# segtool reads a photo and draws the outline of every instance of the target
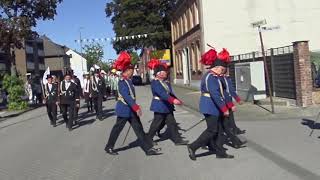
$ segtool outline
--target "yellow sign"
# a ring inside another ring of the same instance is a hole
[[[152,57],[150,58],[155,58],[160,60],[161,62],[166,63],[169,67],[171,64],[171,53],[170,49],[164,49],[166,50],[162,50],[152,51],[150,56]]]

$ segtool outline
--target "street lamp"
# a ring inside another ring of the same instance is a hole
[[[263,40],[262,33],[262,31],[264,31],[277,29],[281,28],[279,26],[273,27],[268,27],[270,28],[264,27],[261,26],[268,24],[267,23],[265,19],[263,20],[258,21],[251,23],[251,24],[253,28],[258,28],[260,41],[261,45],[262,55],[263,55],[264,67],[267,80],[269,94],[271,107],[272,110],[270,111],[274,114],[275,113],[274,110],[274,106],[272,94],[271,87],[270,79],[269,74],[265,52]]]

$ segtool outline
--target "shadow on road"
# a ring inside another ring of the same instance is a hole
[[[315,120],[306,119],[302,119],[302,120],[301,124],[307,126],[311,129],[320,129],[320,123],[313,121]]]

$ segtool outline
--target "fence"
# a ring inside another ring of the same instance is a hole
[[[282,47],[269,49],[265,52],[267,61],[267,65],[270,78],[271,90],[273,96],[292,99],[296,99],[296,90],[295,77],[294,64],[293,45],[289,46]],[[259,61],[263,61],[263,57],[261,52],[251,52],[253,53],[242,54],[231,57],[232,61],[229,73],[233,80],[234,85],[235,87],[235,64],[239,63]],[[266,80],[266,91],[269,96],[269,88]]]

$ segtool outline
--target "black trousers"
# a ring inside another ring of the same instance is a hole
[[[57,116],[57,106],[55,102],[51,103],[48,103],[46,104],[48,117],[49,117],[51,125],[55,125],[56,124]]]
[[[117,90],[113,90],[113,94],[115,98],[116,101],[118,101],[118,91]]]
[[[224,144],[226,143],[226,139],[223,134],[224,133],[226,134],[227,138],[229,138],[232,144],[235,145],[239,145],[241,144],[241,140],[236,136],[232,129],[234,128],[233,123],[234,122],[233,113],[232,111],[229,111],[230,113],[229,117],[225,117],[221,122],[222,131],[219,131],[219,137],[218,135],[219,141],[220,143]]]
[[[216,155],[223,155],[226,153],[222,146],[221,147],[221,142],[219,142],[219,140],[218,136],[220,135],[221,125],[222,124],[218,122],[223,118],[217,116],[207,115],[205,115],[206,125],[207,123],[207,128],[194,142],[190,144],[190,148],[194,150],[195,151],[199,148],[208,145],[213,146],[216,151]]]
[[[101,119],[102,117],[102,107],[103,97],[97,96],[99,97],[93,97],[93,101],[96,114],[96,118]]]
[[[92,111],[93,109],[93,102],[92,98],[88,97],[86,100],[86,104],[87,104],[88,111]]]
[[[72,104],[61,104],[62,111],[63,115],[63,118],[66,124],[66,127],[70,129],[72,128],[74,122],[74,118],[75,112],[74,114],[75,108],[75,103],[70,103]]]
[[[152,140],[148,138],[143,129],[143,127],[139,117],[136,114],[130,118],[118,117],[117,118],[116,124],[113,127],[110,134],[107,144],[106,143],[106,148],[114,148],[116,142],[121,132],[125,126],[126,123],[129,122],[138,139],[141,143],[141,146],[144,151],[146,151],[152,148],[153,147],[152,142]]]
[[[235,122],[234,115],[234,114],[230,109],[229,113],[230,111],[229,120],[229,126],[234,134],[236,134],[241,131],[239,127],[238,128]]]
[[[157,132],[163,128],[164,124],[164,122],[167,126],[170,133],[170,137],[172,140],[172,141],[176,143],[182,140],[182,138],[180,135],[178,128],[173,112],[171,113],[159,113],[155,112],[154,114],[154,118],[150,126],[150,128],[148,134],[148,135],[151,140],[155,136]]]
[[[78,114],[80,107],[80,101],[77,101],[75,105],[74,115],[74,119],[77,120],[78,118]]]

